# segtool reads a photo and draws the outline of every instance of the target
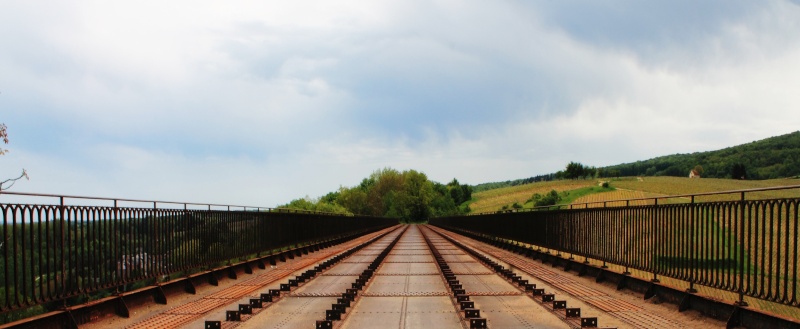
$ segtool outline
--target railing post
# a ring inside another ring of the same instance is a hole
[[[61,222],[61,229],[60,227],[61,235],[61,284],[62,296],[66,294],[67,283],[66,282],[66,270],[65,251],[70,248],[66,245],[65,236],[65,227],[67,224],[65,217],[64,201],[64,197],[62,195],[59,199],[59,214]],[[65,298],[63,301],[63,306],[67,307],[66,300]]]
[[[655,200],[652,218],[652,236],[651,240],[652,246],[651,245],[652,254],[651,259],[653,275],[651,282],[656,283],[661,282],[657,277],[657,272],[656,251],[656,246],[659,245],[657,240],[658,236],[657,231],[657,217],[659,213],[658,208],[658,203],[656,198]]]
[[[740,245],[739,256],[739,288],[738,286],[739,300],[735,304],[742,307],[748,306],[748,303],[744,301],[744,277],[745,275],[744,270],[745,242],[745,235],[744,231],[745,219],[745,192],[741,192],[740,204],[739,209],[739,224],[740,228],[739,233],[739,241]]]
[[[696,264],[696,259],[695,254],[696,248],[689,248],[690,278],[689,282],[691,286],[685,291],[691,293],[695,293],[698,291],[694,288],[695,276],[697,271]],[[696,196],[692,195],[690,205],[690,233],[689,238],[692,245],[696,247],[695,225],[697,225],[696,220],[696,210],[695,197]]]
[[[119,224],[120,217],[119,213],[118,200],[114,198],[113,203],[114,213],[114,217],[112,221],[112,228],[113,226],[112,232],[114,232],[112,242],[113,253],[119,267],[122,258],[120,254],[121,249],[119,245],[118,238],[116,233],[116,229]],[[120,285],[116,285],[114,289],[115,289],[115,295],[120,294]],[[119,277],[114,277],[117,279]]]

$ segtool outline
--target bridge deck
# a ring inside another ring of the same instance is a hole
[[[111,318],[84,327],[99,327],[157,328],[164,327],[204,328],[207,320],[221,321],[221,328],[315,328],[316,321],[326,319],[326,313],[384,250],[388,252],[338,321],[332,321],[332,328],[469,328],[471,323],[456,297],[453,284],[447,280],[437,260],[442,260],[457,279],[459,284],[489,328],[563,328],[580,327],[581,317],[597,317],[599,327],[632,328],[662,328],[723,327],[724,323],[690,314],[680,313],[671,307],[651,304],[611,288],[506,251],[430,226],[413,225],[396,229],[369,244],[313,277],[260,308],[253,308],[253,314],[241,314],[241,321],[225,321],[227,311],[233,310],[264,293],[280,289],[280,285],[340,253],[364,243],[384,231],[287,261],[242,277],[199,291],[197,295],[182,296],[179,304],[149,306],[129,319]],[[568,318],[563,309],[553,309],[553,302],[542,302],[542,296],[535,295],[477,259],[475,253],[497,263],[547,293],[554,293],[556,301],[565,301],[568,308],[580,308],[580,317]]]

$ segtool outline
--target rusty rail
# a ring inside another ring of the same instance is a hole
[[[278,209],[177,202],[3,192],[20,196],[58,198],[58,204],[0,203],[0,289],[0,314],[42,304],[49,310],[66,306],[73,301],[77,303],[130,289],[134,283],[153,284],[169,276],[184,275],[234,260],[257,256],[284,247],[301,245],[394,224],[397,220],[360,216],[348,216],[317,213],[288,213]],[[96,206],[66,205],[63,200],[69,198],[112,201],[114,206]],[[152,207],[118,207],[119,201],[152,203]],[[184,209],[160,208],[161,204],[182,204]],[[204,205],[208,209],[188,209],[188,205]],[[231,206],[242,210],[228,210]]]
[[[797,267],[800,248],[798,240],[800,196],[782,199],[746,200],[746,192],[786,189],[799,189],[800,185],[777,188],[742,190],[681,196],[690,198],[690,203],[637,205],[596,208],[562,209],[452,217],[431,219],[432,224],[530,244],[545,248],[615,264],[652,273],[655,281],[660,275],[690,282],[688,290],[693,290],[696,284],[738,293],[738,305],[745,305],[744,296],[752,297],[791,306],[800,306]],[[739,201],[696,202],[695,196],[726,193],[739,193]]]

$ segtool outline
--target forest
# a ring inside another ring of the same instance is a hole
[[[610,166],[598,169],[598,176],[603,177],[634,176],[687,176],[692,169],[699,165],[703,168],[702,176],[714,178],[751,179],[770,179],[800,176],[800,130],[792,133],[714,151],[668,155],[647,160]]]

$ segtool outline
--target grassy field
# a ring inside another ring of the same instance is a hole
[[[784,179],[762,180],[756,181],[706,178],[694,179],[679,177],[626,177],[608,180],[615,191],[606,191],[598,188],[596,193],[590,193],[567,203],[576,204],[642,198],[646,198],[746,189],[794,185],[800,185],[800,179]],[[552,190],[560,192],[579,190],[597,186],[601,180],[567,180],[533,183],[484,191],[473,194],[473,202],[469,205],[473,213],[478,213],[498,211],[507,206],[518,203],[523,206],[534,193],[545,194]],[[800,189],[763,192],[752,192],[746,194],[747,199],[756,199],[794,197],[800,196]],[[697,196],[695,202],[712,201],[738,200],[741,196],[737,194],[706,196]],[[690,198],[661,199],[658,203],[676,203],[689,202]],[[653,201],[636,201],[630,204],[652,204]],[[606,204],[610,206],[625,205],[621,202]],[[600,203],[589,207],[603,206]]]
[[[554,190],[560,192],[574,190],[586,187],[598,185],[595,180],[561,180],[563,181],[541,182],[521,185],[484,191],[473,194],[474,201],[469,205],[473,213],[491,212],[501,210],[503,206],[507,206],[516,203],[523,204],[535,193],[544,194]]]
[[[795,185],[800,185],[800,179],[747,180],[718,179],[710,178],[693,179],[681,177],[643,177],[639,179],[632,177],[612,180],[611,185],[620,189],[650,193],[658,195],[679,195],[747,189]],[[746,193],[747,199],[757,199],[791,197],[797,197],[800,193],[800,189],[775,191]],[[710,201],[737,200],[741,198],[739,194],[698,197],[695,201]]]

